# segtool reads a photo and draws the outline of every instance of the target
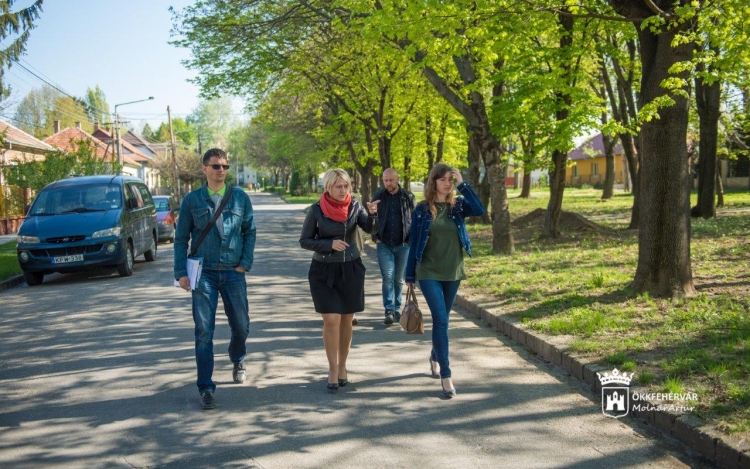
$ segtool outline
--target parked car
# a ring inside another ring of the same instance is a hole
[[[413,192],[423,192],[424,190],[424,184],[420,182],[410,182],[410,191]]]
[[[164,240],[171,242],[174,241],[175,230],[177,221],[179,214],[179,207],[172,197],[168,196],[153,196],[154,203],[156,208],[156,214],[158,238],[159,243]]]
[[[42,284],[45,275],[54,272],[67,273],[114,265],[121,276],[129,276],[133,274],[134,258],[142,254],[147,261],[155,261],[157,251],[156,211],[153,200],[147,187],[140,179],[129,176],[100,175],[68,178],[50,184],[40,191],[27,213],[26,218],[18,232],[17,255],[26,283],[30,285]]]

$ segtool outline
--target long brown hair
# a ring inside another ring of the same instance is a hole
[[[433,220],[437,218],[437,208],[435,205],[436,201],[440,203],[445,202],[449,203],[452,208],[456,201],[454,191],[451,191],[445,200],[437,200],[438,196],[436,184],[436,180],[444,177],[446,173],[450,173],[451,167],[443,163],[439,163],[434,165],[429,174],[426,186],[424,190],[424,203],[428,204],[430,210],[433,216]]]

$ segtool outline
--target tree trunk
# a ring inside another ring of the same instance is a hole
[[[567,155],[566,151],[554,150],[552,154],[553,167],[553,171],[550,177],[550,199],[548,203],[543,230],[543,236],[547,238],[556,238],[560,236],[560,232],[558,227],[559,219],[562,209],[562,203],[565,185],[565,178]]]
[[[612,199],[615,179],[615,148],[617,139],[603,134],[603,144],[605,152],[605,176],[603,184],[603,191],[601,199],[604,200]]]
[[[514,250],[514,246],[511,228],[507,192],[505,184],[505,175],[508,163],[504,163],[501,154],[501,149],[498,145],[494,150],[485,154],[485,164],[489,176],[489,183],[492,203],[490,207],[491,208],[493,232],[493,253],[498,254],[513,254]]]
[[[490,186],[488,182],[488,178],[486,172],[484,178],[480,179],[482,162],[479,145],[476,142],[476,138],[474,134],[468,133],[468,151],[467,158],[469,163],[468,176],[469,183],[475,188],[480,200],[485,207],[489,207],[490,197]],[[480,219],[482,223],[488,224],[491,223],[491,218],[488,210]]]
[[[442,162],[443,160],[445,145],[445,138],[447,131],[448,113],[444,113],[441,117],[437,142],[436,149],[436,163]]]
[[[626,133],[620,135],[624,153],[628,164],[628,168],[631,184],[631,192],[633,195],[633,204],[631,210],[631,220],[628,229],[639,229],[639,224],[640,198],[638,189],[639,171],[640,165],[639,161],[640,157],[640,152],[636,153],[634,140],[631,134]]]
[[[384,135],[378,136],[378,152],[379,152],[381,168],[384,170],[391,167],[391,149],[392,139]]]
[[[531,173],[524,168],[524,172],[522,184],[522,190],[519,198],[530,198],[531,180]]]
[[[641,168],[638,184],[641,205],[640,211],[639,250],[637,267],[631,288],[638,293],[646,292],[659,297],[682,297],[694,293],[690,257],[690,173],[687,163],[687,150],[688,100],[681,95],[671,94],[674,105],[660,109],[658,118],[644,123],[640,133]],[[650,27],[637,28],[640,40],[642,71],[640,103],[639,108],[665,93],[661,85],[664,80],[671,77],[668,69],[676,63],[692,59],[693,45],[689,43],[672,46],[676,32],[673,28],[658,34],[651,31]]]
[[[425,120],[425,130],[426,146],[427,168],[428,173],[431,170],[435,163],[435,158],[433,138],[432,129],[432,121],[431,116],[428,115]]]
[[[717,156],[718,132],[718,124],[720,112],[720,84],[718,80],[711,84],[707,84],[699,77],[695,78],[695,90],[697,109],[700,123],[699,142],[698,195],[697,205],[692,209],[691,214],[697,217],[702,217],[706,219],[715,217],[715,188]]]
[[[721,175],[721,160],[717,159],[716,164],[716,169],[715,173],[716,179],[716,184],[717,200],[716,207],[724,207],[724,193],[722,180]]]
[[[559,224],[565,185],[565,177],[567,161],[567,150],[555,149],[552,154],[553,170],[550,180],[550,198],[547,209],[543,231],[543,236],[547,238],[556,238],[560,236]],[[557,19],[560,27],[563,31],[559,43],[559,48],[563,51],[572,46],[574,21],[574,17],[559,14]],[[559,108],[555,113],[555,117],[558,122],[562,122],[568,119],[570,111],[569,111],[572,99],[568,91],[557,91],[554,96]],[[569,62],[561,65],[564,69],[562,74],[567,85],[571,71],[571,65]]]

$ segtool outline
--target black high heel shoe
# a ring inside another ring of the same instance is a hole
[[[327,391],[330,393],[334,393],[338,391],[339,387],[339,385],[335,383],[327,383]]]
[[[338,379],[338,385],[339,387],[343,387],[347,385],[349,383],[347,378],[342,379]],[[347,377],[348,377],[348,371],[347,373]]]
[[[455,387],[453,388],[447,389],[445,388],[443,383],[443,379],[441,379],[441,385],[443,393],[443,396],[450,399],[451,398],[457,395]]]
[[[437,365],[437,362],[432,360],[433,359],[429,358],[430,369],[431,377],[435,379],[440,378],[439,372],[435,371],[435,366],[434,368],[433,363]]]

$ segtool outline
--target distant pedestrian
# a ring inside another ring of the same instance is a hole
[[[316,312],[321,314],[323,321],[323,341],[328,363],[327,390],[333,392],[348,384],[346,364],[352,340],[352,320],[355,312],[364,311],[364,292],[365,270],[355,238],[357,225],[369,233],[372,227],[374,215],[377,211],[377,203],[367,202],[367,209],[363,208],[358,201],[352,198],[350,176],[342,169],[331,169],[326,172],[323,178],[324,192],[319,201],[310,207],[304,222],[300,238],[300,246],[314,252],[308,275],[311,294]]]
[[[229,357],[233,364],[233,381],[241,384],[246,378],[244,359],[246,355],[246,340],[249,333],[249,319],[247,295],[246,272],[251,269],[256,238],[253,209],[248,195],[239,187],[235,188],[224,182],[229,168],[226,153],[219,149],[210,149],[204,154],[202,171],[207,176],[207,183],[187,195],[182,203],[174,240],[174,275],[183,289],[190,292],[190,285],[186,267],[189,241],[195,247],[205,228],[207,234],[192,255],[203,258],[202,274],[192,294],[192,309],[195,326],[195,350],[197,369],[197,384],[200,396],[200,405],[203,410],[215,408],[214,394],[216,386],[212,378],[214,366],[213,340],[218,297],[220,293],[231,331],[229,347]],[[213,224],[208,225],[223,202],[224,207]]]
[[[448,326],[450,313],[461,281],[466,278],[464,270],[464,252],[471,256],[471,245],[465,223],[465,217],[482,215],[486,211],[476,193],[463,180],[459,171],[439,162],[430,172],[424,193],[425,199],[417,205],[413,213],[409,243],[410,247],[405,274],[405,282],[412,287],[418,279],[420,288],[429,307],[432,318],[432,349],[429,360],[431,377],[440,377],[444,397],[452,398],[456,393],[449,364]],[[454,178],[460,195],[454,196]]]
[[[396,170],[389,168],[382,172],[383,187],[377,190],[372,197],[372,202],[379,202],[377,216],[372,236],[377,248],[377,257],[382,279],[382,297],[384,308],[384,323],[389,326],[399,319],[401,307],[402,292],[405,268],[409,250],[409,238],[412,212],[415,205],[414,195],[409,191],[401,187],[399,183],[399,175]]]

